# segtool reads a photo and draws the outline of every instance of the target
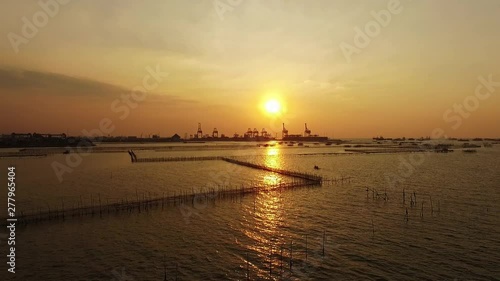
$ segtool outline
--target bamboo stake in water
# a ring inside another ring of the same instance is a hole
[[[98,194],[99,198],[99,206],[100,216],[102,219],[102,213],[101,202],[100,193]]]
[[[324,230],[323,235],[322,251],[322,256],[326,255],[325,254],[325,244],[326,234],[326,230]]]
[[[308,236],[306,233],[306,242],[305,242],[306,244],[305,249],[306,247],[305,254],[305,258],[307,262],[308,256]]]
[[[141,208],[137,189],[136,187],[136,198],[138,206],[139,214],[141,212]]]
[[[92,215],[94,215],[93,200],[92,194],[90,195],[91,199],[91,209]]]
[[[272,257],[273,249],[271,245],[270,249],[270,253],[269,264],[269,275],[271,278],[272,274]]]
[[[431,215],[433,215],[433,207],[432,198],[430,195],[431,212]]]
[[[64,206],[64,200],[65,199],[61,198],[62,202],[62,213],[63,221],[65,219]]]
[[[283,245],[280,245],[280,276],[282,275],[283,269]]]
[[[80,196],[80,206],[82,214],[83,214],[83,202],[81,194]]]
[[[250,280],[249,277],[249,258],[248,251],[247,249],[246,258],[246,269],[247,273],[246,276],[247,278],[245,279]]]
[[[421,207],[421,218],[423,218],[423,208],[424,202],[422,202]]]
[[[167,281],[167,277],[166,262],[166,258],[165,253],[163,258],[164,272],[164,281]]]

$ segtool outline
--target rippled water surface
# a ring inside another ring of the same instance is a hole
[[[17,262],[15,280],[163,280],[165,263],[167,271],[167,280],[246,280],[248,274],[250,280],[500,280],[500,147],[480,148],[474,155],[458,151],[446,154],[332,154],[344,151],[341,146],[292,148],[279,146],[263,148],[252,146],[228,148],[206,147],[200,144],[192,149],[179,148],[137,151],[138,157],[195,156],[227,156],[276,168],[320,174],[325,179],[353,177],[351,181],[334,184],[327,181],[321,186],[262,192],[245,196],[148,210],[82,217],[27,225],[17,229]],[[67,155],[55,154],[40,158],[0,159],[2,170],[13,163],[17,168],[17,212],[59,208],[64,203],[67,208],[95,203],[98,197],[103,202],[117,202],[148,196],[152,197],[192,192],[209,187],[269,186],[294,180],[289,177],[218,161],[143,163],[132,164],[126,152],[88,154],[59,182],[52,168],[54,161],[65,162]],[[411,205],[410,193],[416,197],[416,204]],[[2,253],[8,248],[2,238]],[[4,269],[0,276],[9,277]],[[2,265],[7,260],[3,254]]]

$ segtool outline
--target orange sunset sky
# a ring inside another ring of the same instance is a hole
[[[206,134],[215,127],[225,135],[242,134],[250,126],[280,134],[283,121],[291,133],[302,133],[306,121],[313,133],[337,138],[385,136],[390,137],[427,137],[437,127],[454,137],[500,137],[500,1],[492,0],[467,1],[463,0],[435,1],[386,0],[368,1],[345,0],[303,1],[270,0],[214,1],[210,0],[168,1],[98,0],[57,2],[47,20],[36,32],[23,35],[25,22],[44,21],[40,11],[44,12],[38,1],[4,1],[1,12],[0,40],[0,133],[25,132],[81,134],[82,130],[96,129],[103,118],[111,119],[115,128],[111,135],[145,135],[158,133],[162,136],[194,134],[200,121]],[[131,106],[126,118],[111,107],[126,106],[121,98],[143,83],[149,67],[168,74],[147,91],[145,99]],[[356,45],[357,30],[363,31],[370,21],[381,29],[364,46]],[[480,77],[491,80],[490,87],[481,87],[482,100],[475,96]],[[279,112],[269,112],[264,106],[270,99],[279,102]],[[466,101],[470,102],[462,117],[454,107]],[[348,45],[357,49],[348,59],[344,48]],[[379,23],[374,15],[387,15],[391,17]]]

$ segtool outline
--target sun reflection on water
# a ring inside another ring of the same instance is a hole
[[[268,147],[266,151],[266,153],[264,157],[264,164],[268,167],[272,168],[281,169],[280,156],[280,152],[279,148],[273,147]],[[281,176],[277,174],[269,172],[264,175],[263,180],[264,186],[269,187],[278,185],[282,180]]]
[[[274,174],[270,173],[264,176],[264,182],[265,186],[274,186],[280,183],[281,182],[281,178]]]
[[[271,147],[267,148],[267,149],[264,161],[265,165],[272,168],[281,168],[280,162],[279,159],[280,153],[279,148]]]
[[[254,257],[258,257],[260,264],[268,262],[269,254],[272,252],[276,253],[279,249],[278,245],[282,243],[282,239],[281,235],[282,229],[286,224],[283,219],[284,211],[284,204],[280,189],[275,189],[275,187],[286,179],[280,174],[269,172],[265,172],[262,176],[262,188],[260,192],[256,193],[252,203],[246,208],[247,212],[246,217],[251,218],[247,221],[248,225],[243,231],[247,237],[254,241],[245,246],[254,253]],[[282,169],[282,165],[280,149],[276,147],[267,147],[263,160],[264,165],[271,168]],[[278,265],[278,260],[274,258],[272,262],[275,269]],[[261,277],[266,276],[266,272],[263,271]],[[260,272],[256,275],[260,276]]]

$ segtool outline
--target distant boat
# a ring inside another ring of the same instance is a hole
[[[315,170],[319,170],[320,169],[316,164],[314,167]]]
[[[446,153],[453,152],[453,150],[448,148],[449,147],[439,147],[441,148],[436,148],[435,152],[438,153]]]
[[[464,143],[463,146],[463,148],[478,148],[482,146],[479,145],[467,143]]]

